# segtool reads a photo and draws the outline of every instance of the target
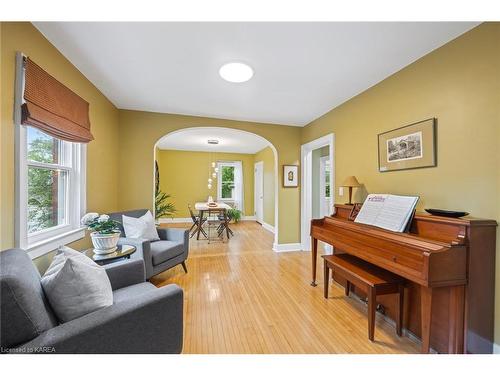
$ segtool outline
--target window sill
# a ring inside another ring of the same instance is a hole
[[[85,228],[76,228],[50,238],[45,239],[35,243],[29,244],[27,247],[27,251],[31,259],[37,258],[57,249],[60,246],[66,245],[72,242],[76,241],[85,237]]]

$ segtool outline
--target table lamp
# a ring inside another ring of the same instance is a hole
[[[355,176],[350,176],[346,178],[341,186],[350,188],[349,189],[349,203],[347,203],[348,205],[352,205],[352,190],[355,186],[356,188],[361,186]]]

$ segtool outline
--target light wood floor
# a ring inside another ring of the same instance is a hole
[[[150,279],[158,287],[174,282],[184,289],[185,296],[184,315],[184,353],[419,353],[419,345],[405,337],[399,338],[390,324],[378,316],[375,334],[375,342],[370,342],[367,337],[367,321],[365,305],[354,297],[345,297],[343,289],[336,284],[331,286],[329,300],[323,299],[322,276],[322,267],[319,263],[318,278],[318,287],[310,287],[310,252],[276,253],[272,251],[273,235],[254,222],[243,222],[232,226],[236,235],[227,243],[209,243],[205,240],[191,240],[189,257],[187,261],[188,274],[184,274],[182,267],[178,266]]]

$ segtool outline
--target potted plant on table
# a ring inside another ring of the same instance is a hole
[[[120,235],[119,224],[117,221],[111,220],[109,216],[104,214],[100,215],[97,213],[88,213],[82,217],[81,224],[87,227],[88,230],[92,232],[90,234],[94,249],[95,254],[107,254],[115,252]]]

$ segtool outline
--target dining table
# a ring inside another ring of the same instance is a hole
[[[197,240],[199,240],[201,229],[203,222],[203,217],[205,213],[208,213],[208,216],[213,213],[220,213],[223,215],[224,219],[223,223],[226,233],[228,240],[230,235],[229,222],[227,214],[227,210],[231,209],[231,206],[223,202],[212,202],[215,204],[209,204],[209,202],[195,202],[195,209],[199,211],[199,216],[197,232]]]

